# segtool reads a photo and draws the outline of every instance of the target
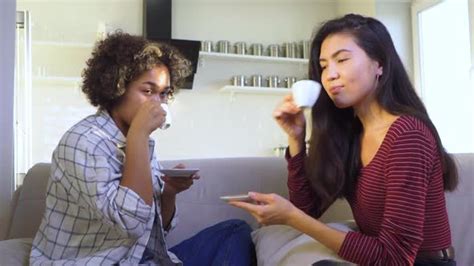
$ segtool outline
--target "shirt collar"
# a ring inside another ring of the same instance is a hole
[[[99,126],[117,146],[117,147],[121,148],[126,146],[126,138],[122,133],[108,112],[108,111],[99,109],[96,114],[96,120]]]

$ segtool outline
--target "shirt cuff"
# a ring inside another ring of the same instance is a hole
[[[288,170],[290,171],[294,170],[298,170],[304,167],[305,160],[306,156],[306,152],[303,150],[299,153],[292,157],[291,156],[289,152],[289,148],[287,148],[285,154],[285,158],[288,164]]]
[[[355,254],[353,254],[353,248],[358,246],[357,245],[357,237],[358,233],[354,232],[347,232],[340,249],[338,253],[338,255],[342,258],[346,260],[352,261]]]
[[[175,205],[175,210],[173,214],[173,217],[168,226],[168,228],[164,228],[164,234],[166,238],[167,234],[175,229],[179,221],[178,208],[176,204]]]

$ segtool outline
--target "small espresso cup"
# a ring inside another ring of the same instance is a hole
[[[250,48],[250,52],[251,54],[256,56],[260,56],[264,55],[263,50],[263,45],[259,43],[254,43],[252,44],[251,44]]]
[[[251,80],[252,83],[250,84],[254,87],[261,87],[262,85],[262,75],[252,75]]]
[[[318,82],[311,80],[301,80],[293,83],[292,90],[293,98],[297,106],[301,108],[310,108],[314,105],[316,101],[319,96],[321,90],[321,86]]]
[[[275,44],[272,44],[268,46],[268,55],[271,57],[279,57],[280,55],[280,49],[279,45]]]
[[[231,84],[234,86],[246,86],[247,82],[246,81],[246,77],[243,75],[236,75],[231,78]]]
[[[300,44],[300,48],[302,52],[301,51],[302,58],[307,59],[309,59],[310,55],[310,45],[311,45],[310,41],[301,41]]]
[[[285,89],[286,88],[290,88],[288,89],[292,88],[293,84],[297,81],[296,77],[286,77],[284,80]]]
[[[235,49],[234,50],[236,54],[240,54],[243,55],[247,54],[247,44],[244,42],[238,42],[234,44]]]
[[[201,41],[201,51],[208,52],[213,52],[213,45],[212,41],[207,41],[208,40],[204,41]]]
[[[267,77],[268,87],[272,88],[276,88],[279,87],[281,81],[280,80],[279,76],[275,76],[275,75],[273,76],[269,76]]]
[[[226,40],[221,40],[217,42],[217,52],[222,53],[231,53],[231,51],[230,42]]]

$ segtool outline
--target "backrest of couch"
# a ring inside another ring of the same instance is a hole
[[[457,265],[474,265],[474,209],[474,153],[468,154],[455,154],[455,160],[458,166],[459,180],[459,185],[455,191],[446,193],[446,202],[451,230],[453,245],[455,249]]]
[[[286,181],[287,177],[286,163],[283,158],[271,157],[245,157],[247,158],[196,159],[163,161],[162,164],[168,167],[172,167],[178,163],[183,163],[188,167],[195,167],[200,168],[201,179],[195,182],[191,189],[178,195],[177,202],[180,220],[177,228],[168,235],[168,241],[171,246],[191,236],[203,228],[223,220],[233,218],[239,218],[248,221],[252,226],[256,226],[255,220],[242,210],[234,208],[221,201],[218,197],[225,195],[245,193],[251,190],[267,193],[273,192],[287,197]],[[452,234],[453,244],[455,248],[458,265],[474,265],[474,236],[474,229],[471,224],[474,219],[474,154],[456,154],[455,158],[458,165],[460,180],[459,188],[454,192],[445,194]],[[18,201],[12,215],[12,222],[6,239],[26,237],[34,237],[41,220],[44,209],[45,196],[50,164],[36,164],[28,171],[18,197]],[[352,217],[350,209],[345,201],[337,201],[324,215],[321,220],[325,222],[348,219]]]
[[[220,200],[218,196],[245,193],[251,190],[265,192],[275,192],[287,197],[286,186],[286,164],[282,159],[274,157],[264,158],[199,159],[168,161],[162,161],[162,165],[173,166],[178,163],[183,163],[187,166],[200,168],[201,180],[196,181],[194,186],[189,190],[178,195],[178,208],[180,219],[179,225],[169,237],[171,241],[179,241],[205,227],[231,217],[244,219],[255,225],[255,221],[247,214],[241,210],[231,207]],[[21,187],[17,192],[18,196],[12,203],[11,223],[8,225],[9,229],[5,239],[20,238],[33,238],[39,226],[45,207],[46,188],[50,171],[50,163],[41,163],[33,166],[28,172]]]
[[[286,185],[287,176],[286,163],[283,158],[273,157],[245,157],[243,158],[220,158],[177,160],[164,161],[160,162],[167,167],[172,167],[179,163],[183,163],[188,167],[199,168],[202,178],[194,183],[191,189],[178,195],[177,204],[180,219],[178,227],[169,234],[168,239],[170,246],[194,234],[205,227],[226,219],[235,218],[243,219],[249,222],[252,226],[256,227],[256,221],[247,213],[239,209],[232,207],[220,200],[220,196],[246,193],[251,190],[266,193],[276,193],[286,197],[288,196]],[[15,207],[12,213],[10,229],[6,239],[29,237],[33,238],[41,221],[45,206],[46,187],[50,171],[50,164],[42,163],[35,165],[29,170],[21,187],[17,201],[12,203]],[[328,211],[321,220],[328,221],[352,218],[348,205],[344,201],[340,201],[335,204],[338,211]]]
[[[199,168],[201,179],[195,182],[191,189],[178,195],[177,200],[177,205],[179,217],[179,225],[167,236],[167,241],[170,247],[193,235],[205,227],[230,218],[237,218],[245,220],[255,227],[256,223],[254,219],[244,211],[231,206],[220,200],[220,196],[240,194],[246,193],[249,191],[256,191],[268,193],[273,192],[281,194],[287,198],[286,181],[287,175],[286,164],[283,159],[279,158],[250,157],[246,158],[193,159],[187,160],[165,161],[161,163],[167,167],[173,167],[179,163],[184,163],[186,167]]]
[[[282,158],[274,157],[245,157],[247,158],[195,159],[187,160],[165,161],[161,163],[167,167],[173,167],[179,163],[183,163],[188,167],[199,168],[201,177],[188,191],[178,194],[177,203],[179,218],[179,225],[168,235],[167,240],[170,247],[185,239],[190,237],[205,227],[230,218],[237,218],[245,220],[256,229],[257,223],[253,217],[244,211],[231,206],[220,200],[220,196],[246,193],[250,191],[255,191],[265,193],[276,193],[288,198],[286,161]],[[341,201],[336,204],[338,209],[328,210],[324,217],[327,222],[336,219],[351,219],[352,215],[347,203]]]
[[[46,189],[50,171],[50,164],[46,163],[40,163],[33,166],[28,172],[25,178],[18,195],[17,202],[12,202],[13,209],[9,227],[9,231],[7,234],[6,239],[20,238],[33,238],[40,224],[45,207]]]

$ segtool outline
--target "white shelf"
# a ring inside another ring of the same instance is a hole
[[[308,60],[304,59],[288,58],[261,56],[230,54],[208,52],[200,52],[199,61],[197,70],[194,81],[193,88],[200,89],[218,89],[230,84],[231,78],[236,75],[242,75],[249,77],[256,75],[261,75],[264,79],[270,76],[278,76],[282,80],[286,77],[294,77],[298,80],[305,79],[308,71]],[[257,88],[257,91],[266,88]]]
[[[244,55],[228,53],[206,52],[199,52],[200,60],[206,60],[206,58],[217,59],[236,61],[259,62],[287,63],[292,64],[299,64],[306,65],[309,63],[309,59],[296,58],[274,57],[266,56]]]
[[[66,42],[46,41],[33,41],[32,43],[33,45],[42,46],[59,47],[78,48],[88,48],[90,49],[94,47],[94,44],[90,43],[72,42]]]
[[[219,90],[222,92],[238,93],[249,94],[257,94],[278,95],[283,95],[288,94],[292,91],[291,90],[286,88],[278,88],[262,87],[240,86],[226,85]]]

